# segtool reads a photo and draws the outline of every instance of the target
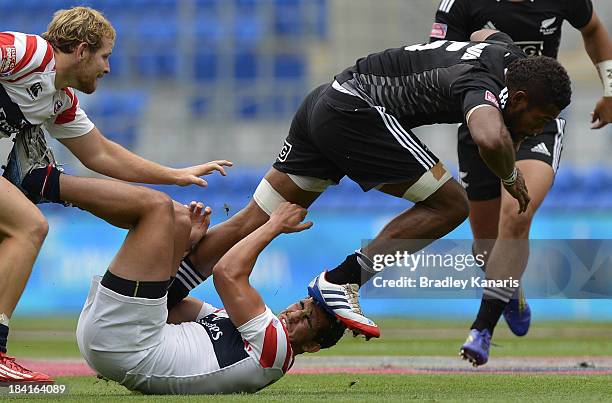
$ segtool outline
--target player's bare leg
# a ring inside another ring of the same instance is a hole
[[[223,255],[235,244],[265,223],[269,218],[268,214],[261,209],[255,201],[251,200],[246,207],[226,221],[215,226],[206,233],[206,242],[200,243],[194,251],[190,254],[189,258],[198,271],[207,277],[210,275],[212,268]],[[271,168],[264,177],[276,191],[287,201],[307,208],[319,197],[321,193],[305,191],[300,188],[291,180],[287,174]]]
[[[51,378],[46,375],[32,372],[14,362],[13,358],[6,356],[9,321],[20,298],[31,273],[33,265],[48,231],[48,223],[39,210],[14,186],[4,178],[0,176],[0,232],[0,383],[9,382],[52,382]]]
[[[378,272],[374,270],[373,255],[394,253],[398,251],[415,252],[449,232],[465,220],[468,214],[467,197],[463,189],[454,179],[449,179],[424,200],[417,203],[411,208],[403,212],[386,225],[373,241],[357,252],[348,256],[340,265],[331,271],[322,273],[311,282],[308,289],[310,296],[316,299],[356,334],[361,333],[367,338],[380,336],[380,331],[377,325],[362,314],[358,301],[357,289]],[[402,184],[386,185],[379,190],[397,197],[403,197],[413,185],[415,181]]]
[[[485,267],[496,240],[498,236],[499,220],[501,205],[501,196],[490,200],[469,201],[469,207],[470,211],[469,216],[470,224],[474,240],[472,250],[474,255],[479,254],[484,257]]]
[[[127,280],[157,282],[169,280],[175,257],[174,249],[175,237],[179,234],[185,243],[189,236],[189,221],[182,219],[175,221],[175,208],[172,200],[166,194],[146,188],[126,184],[122,182],[90,178],[83,178],[67,175],[60,175],[60,188],[62,200],[84,209],[118,227],[130,229],[122,246],[109,266],[109,271],[115,275]]]
[[[204,281],[211,273],[214,266],[227,251],[242,239],[264,224],[269,218],[268,214],[252,199],[246,207],[226,221],[215,226],[206,233],[206,242],[199,243],[196,247],[180,264],[176,278],[168,292],[168,304],[169,310],[187,296],[191,289]],[[305,208],[309,207],[321,193],[306,191],[297,186],[288,175],[271,167],[264,178],[275,191],[281,196],[283,200],[298,204]]]
[[[515,200],[506,191],[502,190],[498,240],[492,249],[487,261],[486,278],[498,280],[520,279],[528,263],[529,251],[529,232],[534,215],[546,196],[554,180],[554,173],[552,167],[546,163],[538,160],[521,160],[516,163],[523,173],[531,200],[526,212],[518,215],[518,206]],[[517,289],[513,287],[486,287],[483,291],[483,296],[477,317],[471,327],[471,332],[461,350],[462,356],[470,361],[475,365],[482,365],[488,361],[488,351],[489,341],[500,317],[504,315],[513,332],[519,336],[527,333],[531,316],[529,307],[521,295],[515,296]],[[487,340],[484,345],[480,340]]]

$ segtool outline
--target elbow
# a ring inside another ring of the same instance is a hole
[[[479,149],[481,153],[494,153],[502,150],[508,147],[508,143],[509,139],[501,133],[494,136],[490,136],[482,137],[478,138],[474,137],[474,140]]]
[[[222,261],[220,261],[213,267],[212,271],[213,281],[215,285],[220,284],[226,284],[231,283],[236,281],[236,276],[229,266]]]

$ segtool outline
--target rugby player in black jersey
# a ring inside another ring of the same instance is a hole
[[[459,127],[458,155],[461,181],[467,192],[470,206],[470,222],[475,240],[473,252],[487,256],[486,275],[491,279],[520,278],[526,267],[529,253],[528,240],[532,219],[552,185],[560,160],[566,123],[563,118],[557,118],[546,125],[543,132],[523,140],[516,155],[517,165],[523,174],[532,201],[523,215],[517,213],[516,203],[510,194],[502,190],[500,180],[483,159],[467,125],[463,124]],[[582,33],[586,50],[593,63],[597,66],[605,86],[604,96],[597,102],[593,111],[592,128],[598,129],[612,121],[612,42],[593,8],[591,0],[530,0],[523,1],[457,0],[441,0],[430,35],[430,41],[448,40],[468,41],[471,32],[484,28],[497,29],[509,35],[527,55],[557,57],[560,43],[562,26],[564,19]],[[487,362],[491,335],[502,313],[513,333],[519,336],[525,335],[529,329],[531,312],[521,290],[508,287],[485,287],[479,311],[466,342],[461,349],[462,356],[478,366]],[[495,243],[495,238],[516,241]]]
[[[446,234],[464,221],[468,214],[468,205],[464,190],[450,175],[434,154],[411,132],[411,128],[425,124],[462,122],[469,126],[483,158],[511,195],[518,200],[521,213],[528,209],[529,197],[520,170],[515,167],[515,145],[525,137],[540,131],[570,103],[571,91],[569,78],[561,65],[550,57],[529,58],[503,33],[489,30],[474,33],[472,42],[455,42],[443,41],[391,49],[359,59],[356,64],[335,76],[333,82],[318,87],[307,96],[295,115],[280,155],[259,185],[250,203],[233,217],[209,230],[206,240],[187,257],[177,275],[187,281],[175,281],[169,292],[169,305],[175,304],[208,275],[215,263],[230,247],[267,221],[272,211],[285,200],[308,208],[328,186],[347,176],[360,185],[364,191],[376,190],[416,203],[388,223],[370,244],[351,254],[337,267],[316,277],[309,286],[309,294],[348,327],[368,337],[379,337],[379,328],[361,312],[357,294],[358,288],[376,273],[372,261],[373,255],[395,253],[392,239],[408,239],[404,250],[413,253]],[[309,253],[326,253],[323,244],[320,250]]]

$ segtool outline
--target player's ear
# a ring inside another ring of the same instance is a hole
[[[519,90],[514,92],[510,95],[511,101],[511,103],[515,109],[520,111],[528,108],[529,104],[529,96],[527,92],[522,90]]]
[[[75,50],[75,54],[77,58],[77,61],[81,62],[82,61],[86,58],[90,50],[89,44],[85,43],[86,42],[82,42],[76,46]]]

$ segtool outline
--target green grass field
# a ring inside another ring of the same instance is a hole
[[[447,401],[612,401],[612,375],[581,375],[518,373],[509,375],[474,372],[474,374],[310,374],[288,375],[275,384],[253,395],[181,397],[181,401],[326,401],[406,401],[410,400]],[[383,337],[379,340],[364,341],[347,336],[337,347],[317,354],[323,362],[337,356],[430,356],[457,357],[458,348],[466,335],[466,324],[461,322],[446,322],[388,319],[380,321]],[[518,338],[510,334],[503,324],[497,329],[494,341],[497,345],[492,348],[491,363],[498,357],[584,357],[586,361],[590,357],[612,356],[612,323],[581,322],[536,322],[527,337]],[[30,319],[16,318],[11,322],[10,353],[21,358],[41,359],[78,358],[79,354],[74,338],[76,318],[44,318]],[[77,401],[116,401],[120,402],[143,401],[177,401],[177,396],[144,396],[129,391],[118,384],[90,377],[59,377],[55,381],[68,385],[69,394],[61,396],[46,396],[44,400]],[[0,400],[12,398],[5,394],[0,396]]]

